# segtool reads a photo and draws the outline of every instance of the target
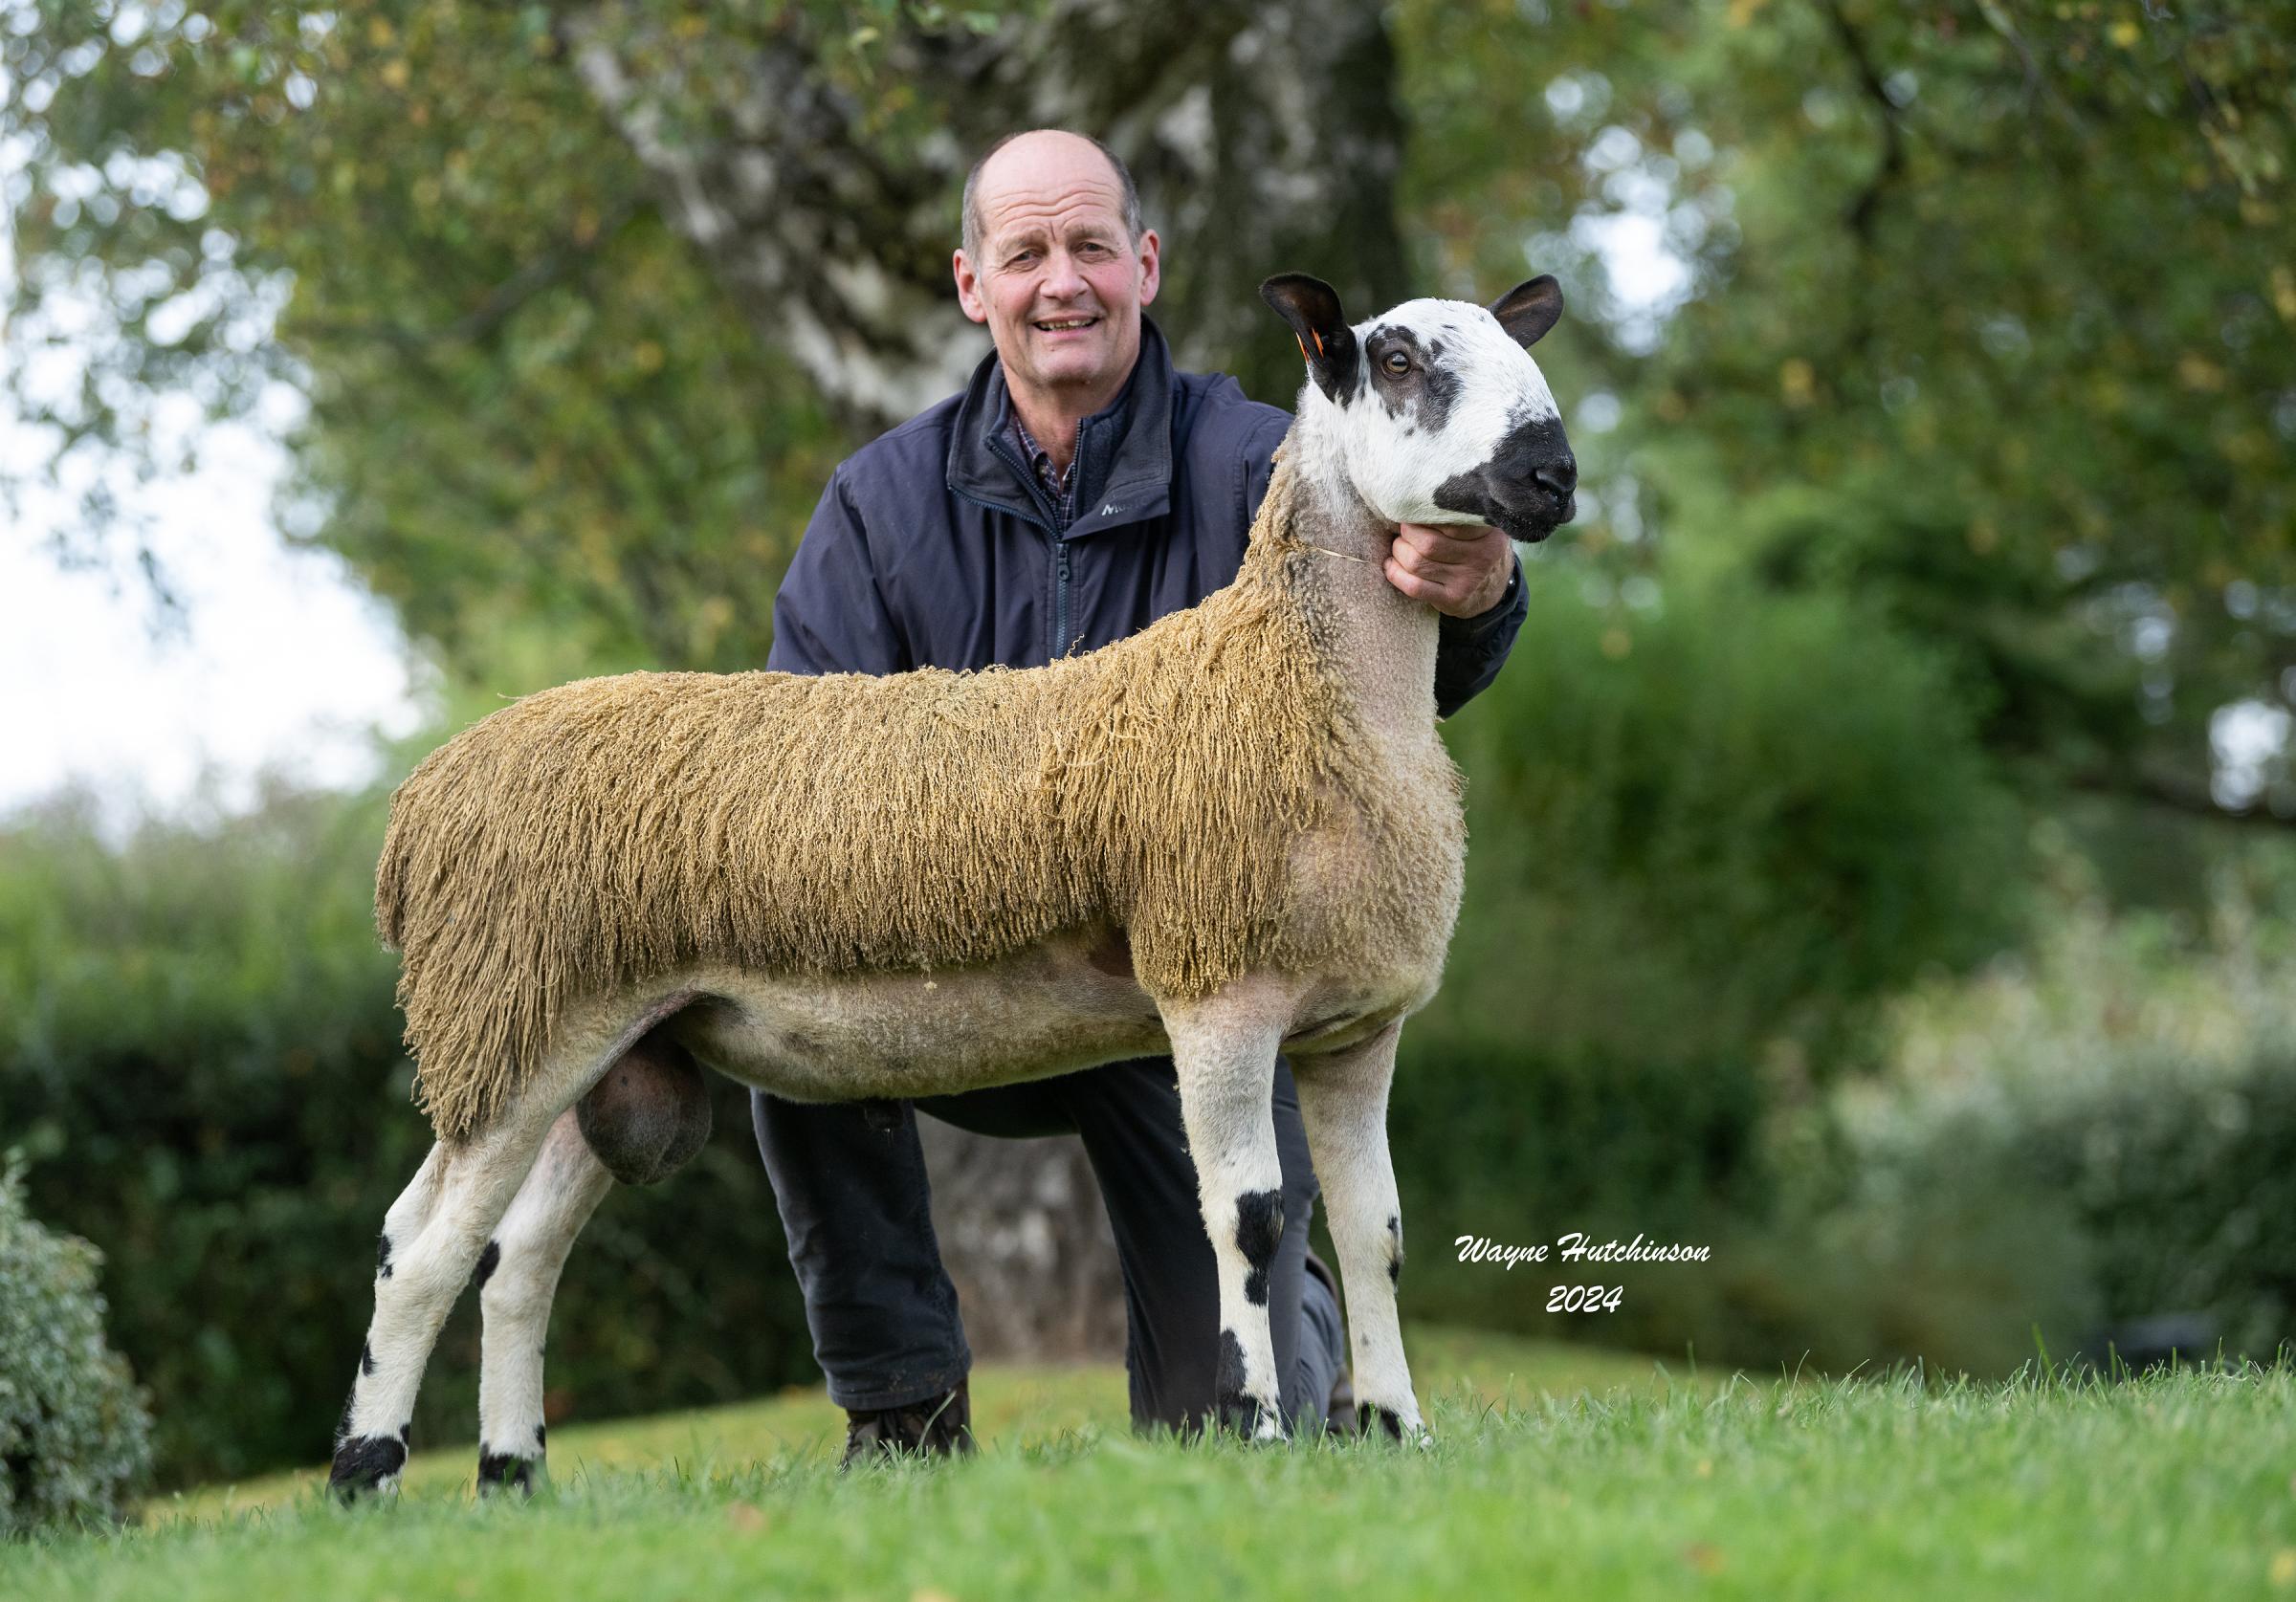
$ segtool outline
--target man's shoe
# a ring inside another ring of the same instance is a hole
[[[1347,1350],[1343,1335],[1339,1339],[1338,1360],[1332,1388],[1327,1401],[1326,1429],[1351,1437],[1358,1431],[1358,1419],[1351,1382]],[[1337,1282],[1332,1271],[1311,1247],[1306,1253],[1305,1263],[1307,1272],[1327,1287],[1336,1310],[1343,1306]],[[1335,1330],[1340,1328],[1335,1320]]]
[[[879,1410],[849,1410],[848,1438],[840,1467],[849,1468],[860,1461],[911,1455],[943,1457],[971,1454],[976,1448],[970,1426],[968,1380],[960,1379],[955,1389],[939,1400],[921,1402],[909,1407]]]

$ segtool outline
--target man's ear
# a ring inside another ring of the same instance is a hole
[[[1337,293],[1329,285],[1307,274],[1286,274],[1269,277],[1260,288],[1264,299],[1291,325],[1312,376],[1326,397],[1341,405],[1353,397],[1361,381],[1356,340],[1343,316]]]
[[[1152,227],[1144,230],[1137,249],[1141,266],[1141,286],[1138,302],[1143,308],[1152,303],[1160,285],[1160,239]]]
[[[1514,287],[1490,304],[1489,309],[1506,332],[1521,345],[1528,348],[1553,327],[1563,312],[1563,297],[1558,283],[1552,275],[1542,274]]]
[[[987,308],[975,267],[964,251],[959,248],[952,255],[953,274],[958,291],[960,307],[969,319],[977,323],[984,323],[987,319]]]

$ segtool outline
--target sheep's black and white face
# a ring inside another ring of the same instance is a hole
[[[1329,408],[1318,421],[1336,443],[1356,491],[1382,518],[1401,523],[1489,523],[1520,540],[1538,541],[1574,516],[1577,469],[1554,397],[1528,348],[1559,318],[1562,296],[1552,277],[1531,279],[1487,308],[1461,301],[1418,298],[1352,327],[1342,320],[1336,294],[1316,279],[1290,274],[1267,281],[1261,293],[1295,330],[1314,383],[1301,393],[1301,413]]]

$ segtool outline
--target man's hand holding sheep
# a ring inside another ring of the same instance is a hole
[[[1446,616],[1469,620],[1494,610],[1507,595],[1515,567],[1512,541],[1499,530],[1482,524],[1431,525],[1402,523],[1383,566],[1387,580],[1405,595],[1427,603]]]

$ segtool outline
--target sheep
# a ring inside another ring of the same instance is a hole
[[[1383,1120],[1401,1021],[1433,996],[1459,904],[1465,849],[1461,779],[1437,735],[1432,691],[1437,616],[1386,582],[1380,564],[1397,522],[1484,522],[1534,542],[1572,516],[1576,470],[1553,396],[1528,349],[1561,315],[1556,281],[1537,276],[1490,305],[1420,298],[1351,327],[1329,285],[1286,274],[1261,287],[1298,339],[1308,376],[1236,581],[1121,643],[1030,669],[863,675],[639,673],[583,681],[525,697],[466,730],[430,756],[395,792],[376,882],[379,933],[404,955],[399,998],[436,1145],[384,1219],[370,1330],[338,1432],[330,1482],[342,1495],[397,1485],[422,1368],[457,1290],[475,1278],[483,1306],[479,1485],[528,1487],[544,1456],[541,1350],[553,1292],[574,1238],[615,1177],[645,1182],[689,1155],[708,1127],[697,1062],[785,1098],[833,1100],[951,1093],[1169,1051],[1219,1276],[1218,1419],[1258,1440],[1283,1437],[1265,1283],[1283,1220],[1269,1100],[1276,1054],[1289,1052],[1345,1288],[1359,1420],[1401,1438],[1425,1439],[1395,1313],[1403,1237]]]

